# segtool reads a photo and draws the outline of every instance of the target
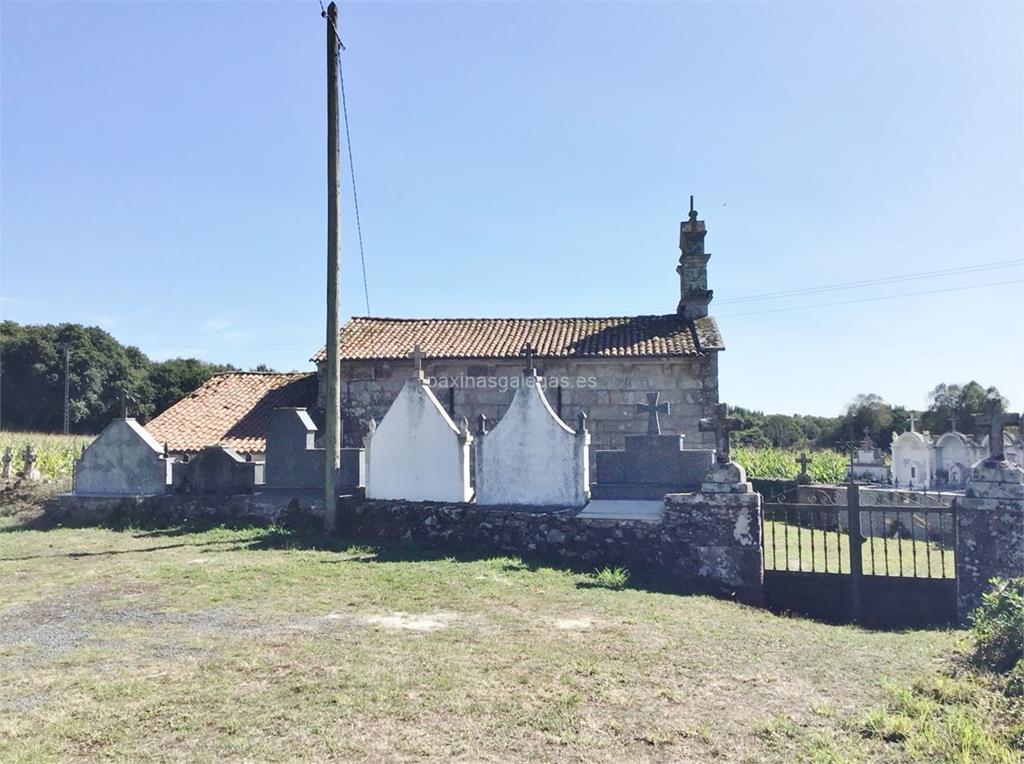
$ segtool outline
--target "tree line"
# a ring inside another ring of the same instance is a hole
[[[2,321],[0,325],[0,427],[8,430],[62,432],[64,417],[65,363],[67,359],[70,398],[69,415],[71,432],[87,434],[99,432],[127,406],[129,414],[144,422],[161,412],[220,372],[239,370],[231,364],[215,364],[192,358],[178,358],[156,362],[151,360],[137,347],[123,345],[103,329],[75,324],[22,325],[12,321]],[[270,371],[264,365],[256,371]]]
[[[10,430],[61,432],[63,424],[66,347],[69,365],[70,395],[70,432],[88,434],[99,432],[113,418],[120,416],[126,403],[130,414],[145,422],[206,382],[215,373],[240,370],[233,365],[211,363],[193,358],[177,358],[154,363],[137,347],[123,345],[103,329],[76,324],[42,325],[21,325],[10,320],[0,322],[0,427]],[[734,435],[737,444],[762,447],[849,449],[852,444],[863,442],[865,430],[875,447],[889,448],[892,432],[910,429],[910,414],[915,414],[916,429],[940,433],[951,429],[954,418],[959,432],[975,432],[974,415],[983,411],[989,397],[1001,397],[998,390],[972,381],[962,384],[939,384],[929,393],[927,410],[915,411],[889,404],[876,394],[859,394],[838,417],[772,414],[740,407],[732,409],[748,426]],[[261,364],[254,371],[270,371]]]
[[[802,448],[830,448],[845,452],[868,439],[874,447],[886,449],[891,445],[893,431],[902,432],[910,429],[912,415],[916,431],[938,434],[954,429],[967,435],[976,433],[975,415],[983,413],[990,398],[999,398],[1007,408],[1009,404],[994,385],[986,387],[974,381],[961,384],[941,383],[928,393],[928,407],[922,411],[914,411],[898,405],[892,405],[876,394],[859,394],[851,401],[843,413],[835,417],[771,414],[739,407],[731,409],[747,426],[735,433],[737,444],[761,447]]]

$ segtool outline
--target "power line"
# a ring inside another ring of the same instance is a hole
[[[871,279],[768,293],[759,294],[716,300],[717,304],[722,305],[782,298],[783,297],[798,296],[895,283],[954,275],[959,275],[1023,265],[1024,260],[1016,259],[947,269]]]
[[[354,210],[356,219],[359,248],[367,316],[370,316],[370,309],[367,274],[358,198],[351,141],[343,72],[340,54],[338,68],[343,115],[346,137],[346,141],[352,181]]]
[[[964,286],[941,289],[857,299],[771,309],[743,313],[719,315],[715,318],[726,318],[766,314],[771,313],[796,311],[806,309],[879,301],[925,295],[953,292],[1024,283],[1024,279]]]
[[[341,100],[346,139],[346,143],[353,189],[353,203],[356,220],[364,294],[366,309],[366,315],[370,316],[370,306],[368,292],[368,282],[363,239],[355,174],[344,80],[340,52],[346,50],[338,30],[332,19],[328,15],[322,1],[320,0],[321,16],[332,25],[338,44],[337,58]]]
[[[885,300],[969,290],[1024,283],[1024,279],[1014,280],[923,291],[824,303],[779,308],[741,313],[716,315],[715,318],[728,318],[782,312],[787,312],[833,306]],[[173,345],[145,345],[150,350],[170,350],[183,349],[199,351],[209,348],[220,349],[252,350],[277,348],[310,347],[309,342],[291,341],[266,341],[257,340],[246,342],[234,342],[227,344],[204,345],[201,349],[195,344]]]

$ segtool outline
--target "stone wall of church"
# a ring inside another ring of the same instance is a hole
[[[698,419],[711,416],[718,401],[718,354],[710,353],[702,357],[655,360],[537,360],[538,373],[547,380],[546,394],[553,409],[572,427],[581,408],[586,411],[592,436],[591,451],[624,448],[624,436],[646,434],[647,416],[635,414],[635,403],[645,402],[645,392],[661,392],[661,400],[671,402],[671,414],[661,416],[663,433],[685,433],[687,447],[714,447],[713,434],[698,432]],[[523,361],[473,361],[424,361],[424,371],[437,398],[455,420],[466,416],[475,431],[477,415],[483,414],[493,422],[501,418],[512,399]],[[361,445],[370,417],[380,421],[412,372],[412,362],[345,361],[342,365],[342,409],[345,446]],[[324,386],[321,381],[320,403],[322,407]]]

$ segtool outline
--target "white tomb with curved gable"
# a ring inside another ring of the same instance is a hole
[[[419,501],[466,502],[472,498],[469,464],[471,436],[464,418],[458,428],[428,387],[421,370],[416,375],[407,381],[379,424],[371,420],[369,433],[364,440],[366,469],[365,485],[367,498]]]
[[[929,437],[914,431],[908,431],[895,436],[891,444],[892,464],[892,475],[895,484],[900,487],[927,488],[931,487],[934,470],[934,462],[933,445]]]
[[[581,417],[579,431],[574,431],[557,416],[548,402],[535,374],[525,374],[507,411],[492,431],[476,433],[476,503],[483,505],[512,505],[582,507],[587,503],[589,496],[589,452],[590,435],[585,426],[585,418]]]

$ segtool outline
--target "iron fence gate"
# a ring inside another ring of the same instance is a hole
[[[765,504],[762,531],[765,597],[771,607],[835,621],[853,621],[882,626],[917,626],[955,621],[957,589],[955,556],[957,527],[955,504],[936,498],[901,493],[899,505],[863,505],[858,485],[846,484],[846,503],[839,503],[837,493],[813,492],[813,500],[800,503],[773,502]]]

